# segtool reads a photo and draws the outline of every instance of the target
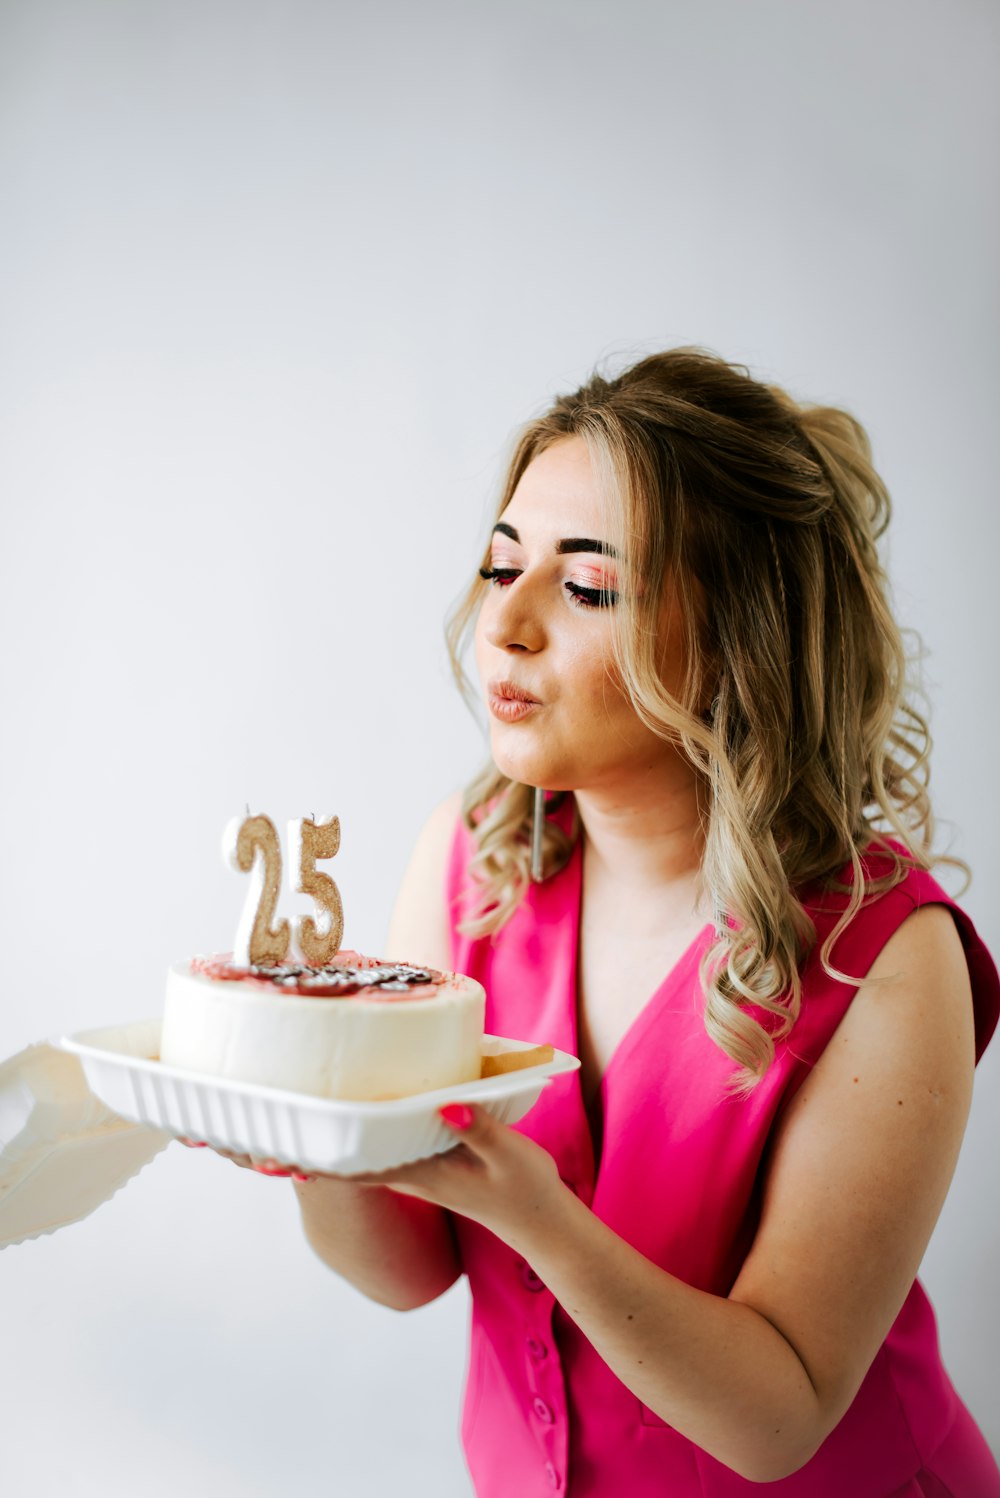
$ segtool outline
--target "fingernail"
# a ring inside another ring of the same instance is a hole
[[[257,1172],[270,1176],[282,1176],[286,1177],[291,1174],[290,1170],[279,1166],[269,1166],[260,1164],[253,1167]]]
[[[301,1182],[309,1182],[314,1179],[312,1176],[293,1170],[291,1174],[292,1179]]]
[[[468,1128],[473,1122],[473,1109],[466,1104],[456,1103],[443,1106],[439,1109],[439,1114],[442,1119],[455,1129],[462,1130]]]
[[[205,1141],[197,1141],[184,1137],[178,1136],[181,1143],[187,1147],[192,1148],[196,1148],[207,1147]]]

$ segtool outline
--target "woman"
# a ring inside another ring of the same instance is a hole
[[[474,1106],[448,1109],[457,1148],[436,1158],[365,1178],[297,1180],[306,1235],[321,1257],[370,1297],[401,1309],[423,1305],[468,1273],[474,1312],[462,1440],[479,1498],[566,1492],[574,1498],[769,1492],[818,1498],[1000,1495],[999,1470],[941,1366],[931,1311],[915,1275],[951,1180],[969,1108],[974,1064],[998,1020],[998,974],[968,919],[932,878],[927,726],[907,696],[904,655],[875,546],[890,510],[863,428],[844,411],[798,404],[706,351],[680,349],[647,358],[615,380],[595,379],[527,427],[515,451],[484,568],[450,624],[454,663],[473,620],[478,669],[491,716],[491,764],[430,817],[403,882],[386,950],[478,976],[488,989],[487,1031],[555,1044],[580,1056],[580,1072],[554,1080],[522,1123],[506,1128]]]

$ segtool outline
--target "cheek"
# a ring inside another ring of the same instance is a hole
[[[589,723],[595,723],[611,716],[619,716],[625,701],[619,676],[609,648],[595,648],[592,642],[568,652],[565,673],[562,678],[563,697],[573,703],[579,716]]]
[[[483,619],[484,611],[482,606],[476,619],[473,636],[473,652],[477,667],[481,670],[483,663],[485,644],[484,624]]]

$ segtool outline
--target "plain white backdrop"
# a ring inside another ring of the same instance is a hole
[[[349,6],[339,0],[6,0],[0,8],[0,631],[0,813],[2,817],[0,1059],[45,1036],[158,1014],[168,962],[229,945],[244,894],[217,851],[223,824],[247,804],[276,818],[337,812],[344,836],[336,867],[350,946],[378,951],[412,840],[431,806],[478,767],[487,741],[449,682],[441,619],[478,564],[503,459],[516,425],[591,373],[675,343],[700,343],[807,398],[846,404],[867,426],[896,507],[887,551],[899,618],[925,638],[936,747],[932,783],[945,846],[968,858],[976,877],[963,903],[1000,954],[996,670],[998,227],[996,183],[998,11],[988,0],[841,0],[840,4],[554,0]],[[304,1244],[290,1187],[174,1145],[89,1220],[1,1255],[0,1483],[7,1494],[221,1498],[469,1496],[457,1428],[468,1315],[465,1283],[409,1316],[374,1306],[323,1268]],[[999,1044],[981,1066],[967,1146],[924,1268],[952,1376],[997,1449]]]

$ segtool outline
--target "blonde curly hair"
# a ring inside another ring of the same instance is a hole
[[[598,374],[525,427],[517,438],[497,510],[502,515],[531,459],[566,436],[583,439],[608,504],[622,588],[613,614],[612,653],[620,682],[644,724],[680,746],[705,783],[707,811],[702,876],[716,907],[716,934],[700,965],[706,1031],[736,1066],[732,1087],[746,1093],[764,1073],[800,1011],[800,968],[816,942],[816,929],[796,893],[811,883],[850,894],[845,910],[821,948],[820,960],[830,976],[858,985],[862,980],[831,966],[832,946],[864,902],[901,882],[909,868],[962,861],[931,854],[934,826],[927,787],[931,741],[900,630],[890,610],[888,580],[875,546],[890,520],[890,497],[872,462],[870,438],[852,414],[832,406],[803,404],[702,347],[682,347],[647,357],[611,380]],[[490,762],[465,790],[461,814],[477,845],[470,869],[480,897],[460,928],[476,937],[498,931],[514,912],[528,884],[533,788],[509,780]],[[659,605],[665,585],[675,589],[683,619],[685,676],[677,698],[667,691],[657,671]],[[487,585],[477,577],[448,617],[446,636],[455,677],[468,701],[475,700],[460,663]],[[546,816],[543,842],[544,878],[566,866],[579,830],[576,816],[569,834]],[[880,832],[895,836],[907,853],[886,848],[891,870],[876,880],[861,865],[865,849],[884,846]],[[854,879],[840,885],[835,876],[850,862]],[[568,793],[555,793],[547,804],[551,812]]]

